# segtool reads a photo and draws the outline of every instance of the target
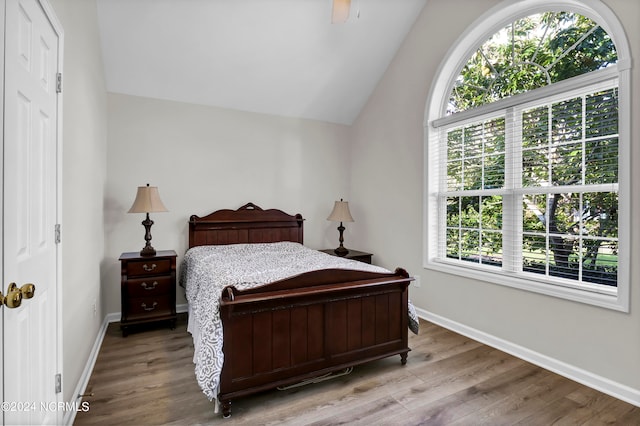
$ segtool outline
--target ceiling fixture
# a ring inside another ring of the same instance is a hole
[[[332,17],[331,23],[342,23],[346,22],[349,16],[350,10],[351,0],[333,0]]]

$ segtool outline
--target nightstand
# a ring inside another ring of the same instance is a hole
[[[169,321],[171,327],[175,329],[176,317],[176,262],[177,254],[172,250],[158,251],[155,256],[140,256],[139,252],[123,253],[119,259],[121,263],[121,307],[122,311],[121,328],[123,336],[127,336],[129,326],[159,321]]]
[[[339,256],[335,253],[334,249],[319,250],[328,254],[339,257],[342,257],[359,261],[370,264],[372,263],[372,254],[355,250],[349,249],[349,252],[344,256]]]

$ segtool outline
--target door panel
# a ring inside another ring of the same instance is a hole
[[[54,233],[57,214],[57,107],[56,78],[58,66],[58,36],[38,0],[6,0],[5,38],[4,135],[4,169],[3,192],[4,204],[3,291],[13,281],[19,286],[32,282],[36,287],[34,299],[23,299],[21,306],[15,309],[3,308],[4,400],[17,409],[4,412],[4,424],[59,424],[62,413],[56,409],[60,397],[56,394],[57,344],[57,247]]]

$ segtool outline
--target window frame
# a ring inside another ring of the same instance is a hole
[[[449,50],[436,75],[425,110],[425,171],[423,263],[424,268],[579,302],[625,312],[629,311],[630,265],[630,109],[630,58],[628,45],[621,25],[613,13],[599,1],[591,0],[536,1],[526,0],[508,0],[488,11],[477,19]],[[441,167],[437,153],[443,126],[486,116],[501,110],[517,109],[537,99],[542,100],[552,98],[560,92],[567,93],[596,83],[616,78],[618,83],[619,97],[618,103],[619,149],[618,167],[619,247],[618,279],[617,288],[605,289],[598,286],[598,292],[585,286],[579,289],[574,286],[566,286],[548,277],[531,279],[521,273],[512,275],[501,270],[498,274],[495,268],[472,263],[463,265],[458,261],[447,261],[446,257],[439,257],[438,248],[441,236],[443,215],[438,214],[439,205],[438,201]],[[445,116],[450,92],[461,69],[474,51],[489,37],[512,21],[535,13],[567,10],[581,14],[595,21],[611,36],[618,54],[618,61],[616,65],[544,87],[449,116]]]

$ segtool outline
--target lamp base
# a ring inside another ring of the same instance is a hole
[[[156,251],[151,245],[146,245],[140,252],[140,256],[155,256],[157,252]]]
[[[152,247],[150,242],[152,238],[150,231],[151,227],[154,223],[150,218],[148,213],[146,213],[146,219],[142,223],[145,229],[145,238],[146,243],[144,248],[140,252],[140,256],[156,256],[156,250]]]
[[[344,247],[343,244],[344,240],[343,235],[343,233],[345,229],[341,221],[340,224],[338,228],[337,228],[339,232],[339,243],[340,243],[339,247],[334,250],[334,253],[338,256],[342,257],[347,255],[350,251]]]
[[[338,256],[342,257],[347,255],[349,252],[349,250],[343,246],[342,245],[340,246],[334,250],[334,253]]]

